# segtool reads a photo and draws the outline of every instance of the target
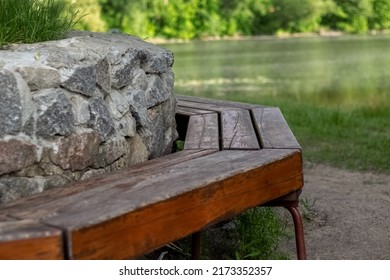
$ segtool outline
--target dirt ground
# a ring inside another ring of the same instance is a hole
[[[360,259],[364,260],[381,259],[390,260],[390,175],[352,172],[321,165],[315,165],[305,164],[304,172],[305,180],[304,190],[301,196],[301,209],[304,219],[306,246],[308,259],[338,260],[336,259],[353,260]],[[285,244],[294,251],[294,239]]]

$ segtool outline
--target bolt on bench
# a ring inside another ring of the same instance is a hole
[[[60,188],[55,188],[27,198],[0,205],[0,259],[114,259],[135,258],[176,240],[192,234],[193,239],[192,258],[200,258],[200,231],[208,225],[233,217],[250,208],[262,205],[286,207],[292,215],[295,229],[298,259],[306,259],[302,220],[298,210],[299,195],[303,186],[301,149],[279,109],[257,105],[200,98],[179,96],[176,118],[180,137],[185,141],[184,150],[136,165],[124,170],[79,182]]]

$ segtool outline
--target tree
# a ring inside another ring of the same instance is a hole
[[[369,28],[372,29],[380,30],[385,29],[389,29],[390,27],[390,0],[373,0],[372,5],[372,9],[373,11],[371,17],[367,20],[369,20]]]
[[[372,16],[373,12],[372,7],[372,0],[334,0],[336,5],[334,10],[327,14],[323,19],[323,24],[328,26],[333,29],[343,30],[344,31],[354,33],[360,33],[367,32],[369,28],[368,19]]]
[[[130,3],[134,2],[133,1],[123,0],[98,0],[99,3],[101,7],[101,11],[103,15],[104,20],[106,21],[109,28],[122,30],[124,20],[125,16],[129,11],[129,9]]]
[[[267,29],[273,33],[278,31],[291,32],[313,32],[319,30],[322,16],[332,8],[334,2],[327,0],[272,0],[272,5],[269,14],[268,13],[265,20],[267,27]]]

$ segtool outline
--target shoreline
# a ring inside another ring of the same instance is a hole
[[[164,38],[150,38],[142,39],[154,44],[182,44],[194,42],[226,41],[263,40],[285,39],[296,38],[338,38],[354,36],[383,36],[390,35],[390,30],[382,30],[378,31],[374,30],[367,33],[361,34],[356,34],[346,33],[341,31],[331,30],[322,30],[318,32],[296,33],[283,33],[272,35],[254,35],[246,36],[242,35],[228,36],[209,36],[200,38],[192,39],[182,39],[174,38],[170,39]]]

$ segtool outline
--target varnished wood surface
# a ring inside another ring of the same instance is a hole
[[[76,216],[72,218],[68,215],[59,218],[47,219],[46,222],[68,227],[72,246],[70,257],[77,259],[98,259],[103,258],[116,259],[135,257],[141,252],[146,252],[187,235],[202,228],[206,225],[235,215],[249,208],[266,202],[272,199],[302,187],[302,178],[301,159],[299,153],[294,153],[263,166],[260,165],[256,168],[248,168],[243,158],[237,158],[230,162],[236,171],[230,170],[230,175],[216,179],[219,175],[209,173],[211,166],[215,166],[221,161],[213,161],[198,172],[192,174],[186,173],[189,178],[185,181],[196,183],[184,191],[175,177],[160,181],[164,185],[171,185],[172,190],[164,192],[167,197],[155,203],[148,203],[148,207],[143,207],[133,211],[126,211],[116,218],[108,219],[101,224],[97,224],[82,228],[78,228],[74,224],[85,224],[85,222],[80,222]],[[228,153],[217,153],[222,157],[233,153],[232,150]],[[156,194],[158,186],[154,186],[151,191]],[[116,197],[113,203],[120,203]],[[277,155],[272,152],[273,156],[281,157],[281,154]],[[112,238],[116,242],[109,242]],[[122,196],[128,196],[125,192]],[[89,219],[87,216],[82,219]]]
[[[211,114],[194,115],[190,117],[185,141],[184,150],[189,150],[210,149],[219,150],[219,132],[218,115],[215,113]]]
[[[62,234],[61,230],[41,224],[37,222],[29,220],[20,221],[7,219],[9,220],[0,222],[0,259],[4,260],[9,259],[17,260],[18,259],[64,259]]]

